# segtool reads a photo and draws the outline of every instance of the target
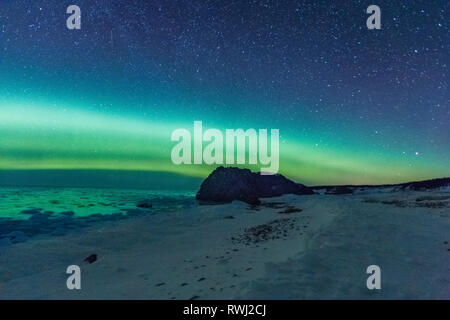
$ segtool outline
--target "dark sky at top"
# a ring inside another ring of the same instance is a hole
[[[0,93],[5,102],[19,98],[24,100],[69,101],[78,108],[109,114],[125,115],[169,122],[208,120],[212,126],[237,127],[278,127],[292,142],[321,147],[321,151],[346,152],[361,160],[375,160],[382,167],[392,161],[405,166],[445,171],[450,161],[450,96],[448,88],[448,65],[450,61],[449,1],[218,1],[210,0],[176,1],[172,0],[132,1],[21,1],[3,0],[0,4]],[[82,9],[82,30],[66,29],[66,7],[75,3]],[[365,9],[372,4],[380,6],[382,14],[382,30],[367,30]]]

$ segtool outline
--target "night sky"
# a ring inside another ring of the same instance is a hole
[[[183,127],[192,130],[194,120],[201,120],[206,128],[275,128],[280,130],[280,172],[304,184],[390,183],[450,176],[450,95],[448,86],[450,55],[450,1],[302,1],[192,0],[186,1],[160,0],[34,1],[0,0],[0,169],[107,169],[163,171],[203,177],[212,170],[212,166],[177,166],[171,163],[170,152],[175,143],[170,141],[171,130]],[[365,9],[373,3],[381,7],[381,30],[367,30]],[[81,30],[68,30],[66,9],[71,3],[81,7]]]

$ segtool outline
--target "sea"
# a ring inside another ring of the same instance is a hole
[[[111,220],[121,220],[137,216],[158,214],[176,211],[196,206],[195,191],[155,191],[126,189],[78,188],[54,187],[0,187],[0,247],[2,238],[8,238],[2,242],[17,242],[39,234],[61,235],[74,228],[85,227],[100,221]],[[152,208],[140,208],[136,205],[143,200],[152,204]]]

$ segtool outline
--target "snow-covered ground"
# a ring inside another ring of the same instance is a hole
[[[60,236],[43,236],[0,248],[0,299],[232,299],[450,299],[450,194],[445,192],[384,192],[374,189],[369,192],[352,195],[327,195],[299,196],[291,195],[263,200],[265,204],[256,209],[240,202],[225,205],[202,206],[171,213],[137,217],[118,221],[107,221]],[[74,264],[81,267],[81,290],[68,290],[66,286],[66,267]],[[381,290],[369,290],[366,286],[366,267],[377,264],[381,269]],[[91,264],[82,260],[94,252],[99,259]]]

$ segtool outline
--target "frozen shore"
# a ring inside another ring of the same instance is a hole
[[[261,206],[251,206],[238,201],[224,205],[201,206],[176,212],[106,222],[58,236],[36,237],[24,242],[0,248],[0,299],[284,299],[450,299],[450,193],[404,191],[383,193],[373,190],[369,193],[346,195],[286,195],[278,198],[264,199]],[[81,267],[81,290],[67,290],[66,285],[66,267],[74,264]],[[368,290],[366,286],[366,267],[374,264],[381,267],[381,290]],[[98,260],[90,264],[83,259],[92,254],[97,254]]]

